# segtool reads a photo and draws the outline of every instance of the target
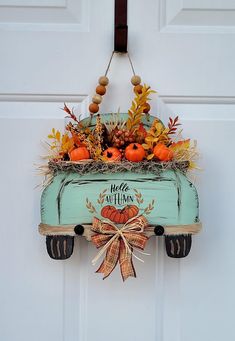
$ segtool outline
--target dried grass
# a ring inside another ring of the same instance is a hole
[[[59,161],[57,162],[53,161],[49,161],[48,165],[48,169],[50,173],[54,175],[58,172],[73,172],[77,173],[81,175],[92,174],[107,174],[124,172],[143,173],[151,173],[159,175],[162,171],[167,170],[178,170],[184,173],[186,173],[189,167],[189,161],[179,161],[166,162],[144,161],[135,163],[127,161],[117,162],[107,162],[105,163],[101,161],[86,160],[86,161],[75,162],[67,161]]]

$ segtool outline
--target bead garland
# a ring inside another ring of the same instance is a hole
[[[109,83],[109,79],[108,79],[107,75],[113,56],[115,52],[113,52],[110,59],[107,69],[104,76],[101,76],[98,81],[99,84],[97,85],[96,89],[96,93],[92,98],[92,102],[89,106],[89,110],[91,115],[93,116],[95,114],[99,112],[99,105],[100,105],[102,101],[102,95],[103,97],[106,93],[106,88]],[[132,62],[128,53],[127,53],[131,66],[134,75],[132,76],[131,81],[132,85],[134,86],[133,90],[135,94],[140,94],[142,93],[143,85],[141,85],[141,77],[135,74],[135,73]],[[150,106],[147,102],[144,111],[144,113],[149,113],[149,112],[151,108]]]
[[[141,84],[141,77],[137,75],[133,74],[135,75],[131,78],[131,82],[133,86],[134,84],[134,89],[133,89],[135,93],[141,94],[142,92],[143,86]],[[145,108],[143,112],[146,114],[149,113],[149,112],[151,108],[149,104],[150,103],[144,103],[146,104]]]
[[[102,96],[105,95],[106,91],[106,86],[108,85],[109,81],[110,80],[106,77],[108,76],[101,76],[98,81],[99,85],[96,88],[96,93],[93,97],[92,99],[92,103],[89,106],[89,110],[92,115],[98,112],[99,110],[99,105],[102,101]]]

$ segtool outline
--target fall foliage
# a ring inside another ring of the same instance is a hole
[[[112,158],[107,158],[106,153],[110,150],[114,150],[119,154],[118,162],[128,159],[131,162],[140,162],[145,159],[157,162],[175,162],[188,161],[190,168],[196,168],[195,161],[198,155],[196,148],[196,143],[188,139],[179,139],[178,127],[180,126],[178,115],[174,118],[170,117],[168,122],[165,126],[159,118],[152,119],[149,113],[150,107],[149,102],[151,94],[156,92],[145,84],[135,91],[135,96],[132,102],[126,120],[119,112],[109,115],[109,120],[105,122],[100,114],[92,115],[90,120],[85,121],[78,119],[73,110],[65,104],[63,108],[69,121],[66,125],[64,134],[54,128],[48,136],[51,153],[50,158],[58,161],[71,161],[70,156],[72,151],[82,147],[88,151],[91,159],[95,161],[106,162],[114,162]],[[135,150],[131,150],[132,156],[129,155],[131,146],[139,146]]]

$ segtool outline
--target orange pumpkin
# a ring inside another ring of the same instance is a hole
[[[79,147],[73,150],[69,153],[70,159],[72,161],[77,161],[81,160],[88,159],[90,158],[90,154],[87,148],[85,147]]]
[[[118,149],[114,147],[111,147],[107,149],[103,152],[104,160],[107,162],[113,162],[120,161],[121,159],[121,153]]]
[[[161,143],[159,143],[154,147],[153,152],[156,158],[157,158],[161,161],[168,161],[172,160],[173,156],[173,152],[168,147]]]
[[[145,151],[142,145],[138,143],[132,143],[126,147],[125,152],[125,156],[127,160],[134,162],[138,162],[143,160],[145,156]]]

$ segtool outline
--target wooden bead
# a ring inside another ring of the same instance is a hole
[[[131,79],[131,83],[135,86],[140,84],[141,83],[141,79],[140,76],[136,75],[134,75]]]
[[[150,110],[151,108],[149,104],[150,103],[145,103],[145,109],[142,111],[147,114]]]
[[[134,88],[134,92],[140,94],[142,93],[143,86],[141,85],[136,85]]]
[[[103,76],[99,78],[99,84],[105,86],[107,86],[109,82],[109,79],[105,76]]]
[[[98,85],[96,88],[96,93],[102,96],[106,93],[106,89],[105,86],[101,85]]]
[[[96,104],[100,104],[102,101],[102,96],[98,95],[100,94],[95,94],[92,98],[92,102]]]
[[[97,113],[99,111],[99,107],[98,104],[95,103],[91,103],[89,106],[89,111],[92,113]]]

